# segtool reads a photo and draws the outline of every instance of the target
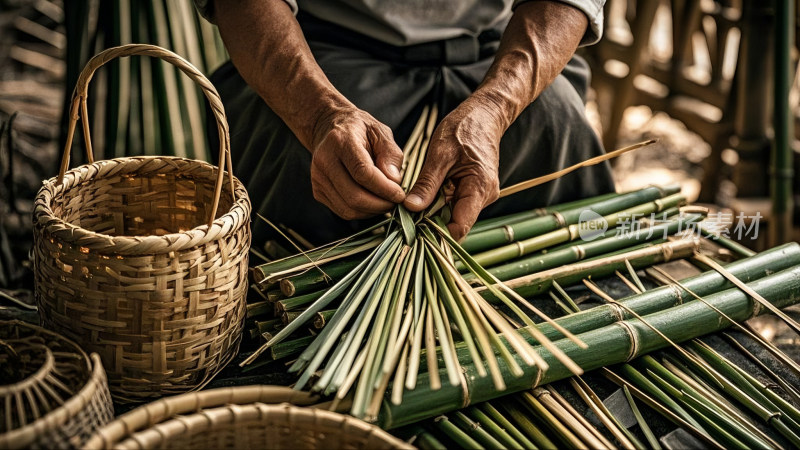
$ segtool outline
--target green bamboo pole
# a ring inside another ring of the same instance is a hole
[[[459,446],[466,449],[483,449],[484,447],[450,421],[446,416],[440,416],[434,422],[434,426]]]
[[[593,257],[604,255],[641,243],[672,235],[683,229],[686,224],[699,219],[700,215],[688,215],[677,220],[632,232],[590,241],[580,241],[568,247],[526,257],[513,262],[493,267],[488,271],[499,279],[505,281]],[[475,278],[465,275],[465,279],[470,280]]]
[[[555,449],[558,448],[542,431],[537,424],[532,421],[530,414],[526,414],[527,408],[523,409],[523,405],[514,398],[509,396],[502,399],[495,403],[505,412],[505,416],[518,425],[521,431],[533,442],[534,446],[529,448]]]
[[[284,341],[277,344],[270,348],[272,359],[275,360],[286,357],[300,354],[313,340],[316,336],[306,336],[294,340]]]
[[[531,219],[548,215],[555,211],[584,207],[594,203],[617,197],[628,193],[609,193],[601,195],[577,200],[557,205],[539,208],[487,219],[477,221],[471,230],[467,237],[468,239],[470,234],[474,235],[493,228],[501,227],[505,225],[519,222],[523,220]]]
[[[273,303],[266,300],[261,301],[248,303],[246,307],[246,313],[248,318],[252,318],[264,315],[272,315],[274,308]]]
[[[498,424],[482,411],[475,407],[469,407],[464,410],[464,412],[469,418],[477,423],[494,437],[502,446],[504,448],[521,450],[525,448],[511,436],[507,429]]]
[[[628,253],[623,253],[610,257],[606,257],[549,270],[506,281],[505,285],[524,297],[531,297],[546,292],[551,289],[554,280],[562,286],[569,286],[589,277],[598,278],[613,274],[616,270],[627,270],[626,260],[636,269],[684,257],[698,248],[700,242],[693,242],[687,239],[678,240]],[[759,254],[759,261],[765,264],[764,270],[772,271],[773,264],[786,268],[784,258],[791,258],[792,264],[797,264],[797,255],[800,250],[800,245],[791,242]],[[486,297],[492,297],[490,293],[481,288],[477,288]],[[761,255],[771,259],[768,263],[760,259]],[[747,277],[746,273],[740,273],[737,277]],[[736,267],[737,262],[725,267]]]
[[[722,247],[731,251],[735,254],[741,257],[749,257],[758,253],[728,238],[716,234],[709,231],[701,224],[699,228],[703,236],[711,240]]]
[[[649,187],[634,192],[588,203],[581,202],[579,206],[569,209],[563,208],[553,209],[550,214],[517,222],[507,223],[499,227],[480,232],[470,233],[462,243],[462,247],[471,254],[483,251],[516,241],[524,240],[539,235],[570,225],[578,223],[581,218],[586,218],[585,212],[592,212],[596,215],[603,216],[652,202],[663,197],[664,192],[660,188],[654,187]]]
[[[292,311],[302,309],[308,305],[309,305],[321,297],[325,292],[325,290],[318,291],[278,300],[274,304],[275,310],[280,313],[287,311]]]
[[[504,445],[493,436],[477,422],[473,420],[461,411],[455,411],[452,415],[451,420],[458,426],[474,439],[488,449],[497,449],[497,450],[505,448]]]
[[[800,264],[800,244],[790,243],[769,250],[752,257],[733,262],[725,266],[727,270],[743,281],[750,282],[763,278],[777,271],[781,271]],[[694,300],[693,296],[683,289],[676,289],[672,286],[663,286],[641,293],[618,300],[640,315],[648,314]],[[582,333],[612,324],[622,318],[631,318],[630,314],[613,305],[601,305],[596,307],[556,319],[557,323],[573,333]],[[732,284],[716,271],[708,271],[680,282],[685,287],[701,297],[727,289],[734,288]],[[559,339],[562,335],[548,323],[541,323],[538,328],[550,339]]]
[[[331,286],[345,276],[360,264],[364,258],[354,257],[339,261],[335,264],[328,264],[323,266],[324,274],[316,269],[311,269],[303,273],[280,280],[280,288],[282,293],[288,297],[310,293]]]
[[[579,227],[587,227],[592,224],[597,228],[607,227],[612,228],[623,220],[633,220],[666,210],[685,203],[685,197],[679,194],[675,194],[664,198],[659,198],[652,201],[612,213],[606,215],[601,218],[571,224],[565,227],[531,237],[475,254],[474,259],[481,265],[487,268],[531,253],[549,247],[576,239],[580,236]]]
[[[515,426],[511,423],[507,417],[501,414],[491,403],[487,402],[476,406],[476,408],[504,429],[512,438],[526,449],[536,449],[536,446]]]
[[[339,258],[344,258],[368,251],[381,242],[380,236],[357,237],[347,242],[334,243],[309,251],[304,254],[298,254],[257,266],[253,268],[254,281],[258,283],[265,283],[270,284],[281,278],[281,274],[290,275],[300,267],[311,266],[311,261],[335,261]],[[370,228],[358,234],[366,233]],[[385,225],[386,221],[380,224]]]
[[[413,432],[415,439],[413,442],[417,447],[423,450],[447,450],[447,447],[442,443],[430,432],[420,427]]]
[[[508,393],[524,390],[571,376],[571,372],[549,352],[540,347],[535,347],[550,367],[546,372],[522,363],[523,377],[512,377],[504,361],[500,361],[507,387],[506,391],[498,391],[489,377],[478,377],[474,366],[469,364],[470,356],[462,348],[457,351],[467,382],[454,386],[449,383],[444,373],[440,389],[433,391],[424,387],[429,386],[428,373],[421,374],[416,389],[406,392],[402,404],[394,405],[386,398],[378,422],[382,428],[389,429],[461,408],[467,403],[475,403],[489,400]],[[626,361],[669,345],[648,326],[638,320],[627,320],[577,335],[588,347],[585,351],[568,339],[562,339],[553,343],[586,371]],[[648,323],[673,341],[680,342],[726,328],[730,324],[720,319],[716,312],[701,302],[690,302],[644,316]],[[749,286],[777,307],[782,308],[800,302],[800,267],[788,269],[749,284]],[[708,302],[737,321],[742,321],[754,316],[754,304],[747,295],[738,289],[731,289],[705,297]]]

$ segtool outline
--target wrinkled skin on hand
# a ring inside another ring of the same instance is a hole
[[[470,98],[445,117],[434,132],[420,176],[403,204],[411,211],[421,211],[427,207],[435,200],[440,186],[448,179],[454,184],[455,189],[450,202],[452,207],[451,221],[447,226],[452,236],[458,240],[463,239],[475,222],[482,209],[497,200],[499,195],[499,144],[503,132],[501,127],[497,125],[497,114],[487,102],[476,98]]]
[[[369,114],[354,107],[339,109],[320,120],[315,128],[312,147],[311,179],[314,198],[328,207],[339,216],[347,220],[362,219],[386,212],[405,199],[405,194],[399,184],[401,180],[399,167],[402,163],[402,152],[395,142],[390,129]]]

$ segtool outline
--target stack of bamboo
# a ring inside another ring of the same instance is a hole
[[[380,413],[374,416],[363,414],[389,429],[526,389],[575,375],[568,364],[540,344],[543,337],[583,370],[589,370],[627,361],[676,341],[683,341],[731,325],[720,313],[740,322],[761,310],[735,284],[714,269],[681,284],[688,290],[677,289],[675,284],[645,292],[636,271],[669,260],[693,257],[700,247],[696,235],[679,239],[672,235],[685,230],[702,232],[702,216],[677,210],[685,201],[676,188],[649,187],[634,192],[604,196],[480,222],[462,244],[473,260],[481,262],[491,276],[525,298],[549,293],[571,315],[525,327],[519,333],[544,360],[544,364],[527,365],[521,356],[513,355],[523,375],[512,374],[513,365],[501,359],[497,362],[505,385],[500,387],[489,377],[483,376],[467,344],[455,338],[452,353],[464,377],[453,384],[448,375],[446,356],[437,348],[437,363],[420,369],[413,390],[402,382],[387,383],[387,397],[371,411]],[[312,314],[300,315],[362,262],[366,253],[385,242],[380,234],[371,231],[346,242],[254,268],[256,285],[265,300],[249,304],[251,336],[262,336],[268,341],[294,322],[312,317],[305,328],[298,323],[288,338],[270,347],[266,359],[292,358],[307,349],[339,309],[335,300]],[[800,261],[800,247],[793,243],[734,263],[725,269],[779,307],[796,303],[800,294],[800,269],[793,269]],[[585,281],[617,274],[640,293],[623,300],[579,312],[563,288]],[[496,294],[465,262],[453,264],[482,297],[496,306],[499,313],[516,323]],[[609,230],[582,241],[582,211],[593,210],[598,224],[607,224]],[[722,239],[716,241],[741,255],[750,254],[733,243]],[[451,332],[458,338],[461,329],[456,323]],[[420,353],[424,361],[431,352],[425,348]],[[696,294],[712,305],[692,299]],[[564,339],[565,331],[577,339]],[[528,393],[525,402],[538,395]]]

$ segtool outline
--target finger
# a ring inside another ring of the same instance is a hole
[[[391,209],[395,204],[382,198],[367,190],[353,179],[347,169],[342,163],[332,165],[329,171],[325,175],[328,179],[333,189],[343,201],[353,209],[363,212],[373,214],[377,214],[385,212]],[[329,197],[333,196],[329,190]]]
[[[341,160],[352,179],[361,186],[372,193],[386,200],[396,204],[401,202],[405,199],[405,194],[398,183],[390,179],[375,165],[369,152],[364,148],[357,147],[351,151],[345,152]]]
[[[436,153],[433,152],[431,147],[428,152],[428,157],[426,158],[419,176],[417,180],[404,201],[404,205],[408,210],[416,212],[421,211],[426,208],[435,200],[437,193],[454,161],[449,158],[436,157]]]
[[[402,151],[396,143],[389,128],[384,126],[380,128],[370,128],[369,138],[376,164],[379,169],[391,180],[399,184],[402,180],[400,169],[402,165],[403,157]]]
[[[371,214],[353,209],[343,201],[334,188],[332,183],[324,175],[320,175],[316,180],[314,186],[312,187],[314,196],[318,201],[327,207],[338,216],[343,219],[348,220],[364,219],[371,216]]]
[[[483,208],[488,203],[485,192],[480,182],[476,177],[468,177],[461,180],[454,194],[454,199],[450,223],[446,226],[455,240],[460,241],[465,237],[476,221],[478,216]]]

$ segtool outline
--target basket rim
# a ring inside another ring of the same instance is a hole
[[[118,442],[125,439],[131,434],[153,424],[169,420],[174,416],[194,413],[203,409],[212,408],[228,405],[238,405],[258,402],[263,403],[289,403],[301,406],[312,405],[319,400],[318,396],[302,391],[295,390],[284,386],[262,385],[245,385],[210,389],[186,393],[162,398],[137,407],[121,415],[114,420],[98,430],[85,444],[85,448],[107,448],[111,446],[110,442]]]
[[[148,441],[147,436],[164,440],[179,438],[182,434],[177,431],[188,431],[192,434],[190,429],[192,423],[206,425],[204,429],[195,432],[212,431],[217,427],[244,421],[262,420],[269,415],[274,415],[277,423],[284,419],[287,426],[293,422],[292,416],[314,417],[313,423],[317,425],[326,421],[352,427],[350,431],[357,429],[364,432],[365,436],[374,436],[394,448],[413,448],[413,447],[374,424],[369,423],[349,415],[312,407],[295,405],[285,402],[270,404],[256,401],[252,403],[223,405],[211,408],[201,408],[189,414],[180,414],[176,412],[160,421],[151,420],[147,427],[134,430],[115,441],[106,440],[103,444],[108,448],[124,447],[125,443],[131,441],[140,445],[153,443]],[[93,440],[87,442],[84,448],[89,448]]]
[[[40,436],[50,430],[61,426],[71,418],[82,412],[90,403],[95,395],[103,386],[106,382],[106,374],[98,354],[92,352],[90,356],[92,367],[91,374],[85,385],[62,405],[24,427],[16,429],[0,435],[0,448],[14,449],[19,448],[26,448]]]
[[[99,178],[124,174],[164,174],[174,170],[176,164],[192,165],[201,171],[208,170],[211,176],[219,167],[202,160],[171,156],[131,156],[98,161],[76,167],[66,172],[62,183],[58,183],[57,176],[44,181],[35,198],[33,212],[33,221],[37,238],[42,238],[41,234],[47,234],[55,238],[61,243],[71,244],[106,254],[119,255],[140,255],[166,253],[193,248],[228,236],[250,222],[251,205],[246,189],[239,179],[234,177],[235,200],[227,212],[213,221],[210,227],[206,222],[186,231],[161,235],[134,236],[126,235],[114,236],[88,230],[72,224],[55,215],[52,208],[53,199],[67,190]]]
[[[4,385],[0,385],[0,397],[12,395],[23,390],[27,389],[33,385],[40,382],[55,369],[55,358],[51,349],[45,345],[39,344],[28,346],[32,349],[42,350],[45,355],[41,365],[34,371],[22,379],[16,382]]]

